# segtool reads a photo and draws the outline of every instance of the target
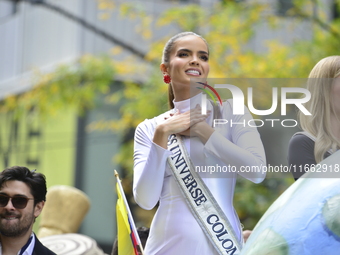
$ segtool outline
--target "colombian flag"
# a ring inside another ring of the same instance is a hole
[[[136,235],[137,233],[135,229],[132,217],[130,216],[129,209],[125,203],[126,199],[123,190],[121,190],[121,186],[119,180],[116,186],[118,197],[116,208],[117,225],[118,231],[118,255],[138,255],[137,247],[138,243]]]

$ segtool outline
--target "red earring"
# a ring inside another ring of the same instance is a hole
[[[163,81],[168,84],[171,82],[171,78],[168,74],[164,74],[163,77]]]

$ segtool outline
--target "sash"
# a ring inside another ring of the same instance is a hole
[[[216,250],[220,254],[239,255],[242,247],[229,221],[208,188],[203,181],[198,173],[194,171],[194,166],[191,160],[188,156],[187,151],[180,135],[173,134],[168,137],[168,149],[173,153],[167,160],[177,183],[184,197],[186,202],[195,218],[205,234]],[[171,110],[155,118],[156,125],[157,124],[163,121],[165,116],[167,116],[173,111]],[[214,118],[221,114],[221,112],[217,105],[213,104]]]
[[[186,202],[200,226],[219,254],[225,254],[236,255],[240,254],[242,246],[238,240],[230,223],[210,191],[197,172],[193,171],[194,167],[188,155],[180,135],[173,134],[169,136],[168,144],[168,148],[173,154],[168,157],[168,163],[172,171],[176,181],[179,186],[181,191],[185,198]]]

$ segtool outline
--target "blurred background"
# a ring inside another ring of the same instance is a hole
[[[146,118],[151,118],[167,109],[167,87],[163,82],[159,67],[164,43],[173,35],[182,31],[193,31],[204,36],[210,45],[210,78],[260,79],[278,78],[284,81],[294,78],[306,78],[312,68],[320,59],[330,55],[337,55],[340,47],[340,0],[140,0],[0,0],[0,169],[15,165],[23,165],[46,174],[48,187],[55,185],[69,185],[84,191],[91,199],[91,207],[78,232],[94,238],[103,250],[109,253],[116,235],[116,219],[115,210],[116,198],[114,168],[119,172],[137,226],[149,226],[154,212],[140,209],[135,203],[131,195],[133,160],[133,136],[135,127]],[[256,185],[240,179],[236,189],[234,204],[246,229],[252,229],[270,204],[295,180],[288,174],[280,177],[270,176],[262,183]],[[265,147],[268,165],[287,165],[287,147],[290,138],[299,128],[285,128],[278,125],[274,127],[266,126],[259,128]],[[271,106],[271,86],[260,85],[253,103],[265,110]],[[296,119],[296,109],[292,107],[285,118]],[[269,82],[275,87],[289,86],[287,82]]]

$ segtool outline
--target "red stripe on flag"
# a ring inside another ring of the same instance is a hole
[[[130,228],[130,235],[132,242],[135,254],[138,255],[138,251],[137,248],[138,244],[135,234],[131,225],[130,218],[128,217]]]

